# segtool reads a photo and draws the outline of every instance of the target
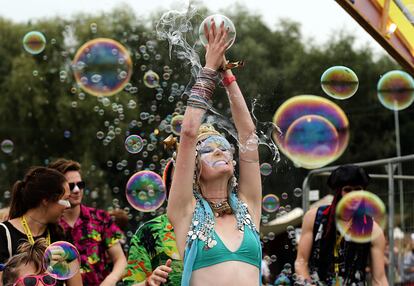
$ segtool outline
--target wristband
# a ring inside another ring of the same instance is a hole
[[[233,75],[229,76],[224,76],[222,80],[222,82],[225,87],[229,86],[232,82],[236,81],[236,77]]]

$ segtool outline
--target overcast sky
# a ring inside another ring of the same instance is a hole
[[[367,33],[333,0],[203,0],[204,4],[214,12],[222,12],[222,15],[236,3],[240,3],[248,8],[254,13],[262,15],[264,22],[271,28],[275,26],[279,19],[284,18],[288,18],[300,22],[302,26],[302,33],[305,37],[305,39],[312,38],[318,43],[324,43],[335,33],[342,30],[354,33],[358,39],[358,45],[364,45],[368,43],[376,52],[382,53],[383,49],[373,40],[371,36]],[[14,21],[23,22],[34,19],[59,15],[60,16],[69,17],[73,14],[79,12],[86,12],[91,13],[110,10],[114,7],[125,3],[135,11],[139,15],[145,15],[156,10],[168,10],[172,8],[183,8],[188,0],[67,0],[0,0],[1,6],[0,11],[0,15]]]

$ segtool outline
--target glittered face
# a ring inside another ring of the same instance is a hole
[[[211,167],[216,167],[229,164],[233,157],[232,153],[232,149],[230,144],[223,136],[214,135],[209,137],[200,143],[197,148],[201,160],[208,164]]]

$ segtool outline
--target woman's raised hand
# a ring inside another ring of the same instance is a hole
[[[205,54],[206,63],[205,67],[215,70],[218,70],[223,64],[223,60],[225,52],[229,44],[226,40],[228,35],[228,30],[230,29],[224,27],[224,20],[219,27],[217,31],[214,19],[211,20],[210,31],[206,22],[204,26],[204,30],[208,43],[206,46],[206,56]]]

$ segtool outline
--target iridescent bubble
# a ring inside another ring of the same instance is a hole
[[[272,165],[268,163],[262,163],[260,166],[260,172],[263,176],[267,176],[271,174],[272,172]]]
[[[67,130],[65,130],[64,133],[64,138],[70,138],[71,136],[71,131]]]
[[[339,143],[338,133],[334,125],[329,121],[323,117],[316,115],[307,115],[299,118],[292,123],[286,132],[284,144],[285,150],[291,160],[297,165],[309,169],[319,168],[328,164],[336,159]]]
[[[44,35],[40,32],[36,31],[31,31],[26,34],[23,39],[23,46],[26,51],[31,54],[35,55],[40,53],[45,49],[46,45],[46,39]]]
[[[127,137],[125,141],[125,147],[128,152],[132,154],[134,154],[138,153],[142,150],[144,145],[143,142],[142,138],[138,135],[131,135]]]
[[[347,240],[351,240],[358,243],[365,243],[371,241],[380,235],[386,223],[386,218],[385,205],[377,195],[367,191],[351,191],[344,196],[339,202],[336,208],[336,221],[337,227],[340,232],[345,238]]]
[[[263,210],[267,212],[272,213],[278,210],[280,206],[279,198],[275,195],[273,194],[269,194],[265,196],[264,196],[262,200],[262,206]]]
[[[151,70],[150,70],[146,72],[143,77],[144,83],[144,85],[148,87],[149,88],[155,88],[159,86],[159,75],[153,71]]]
[[[289,146],[286,144],[288,139],[287,132],[291,127],[290,136],[294,133],[302,133],[300,129],[290,126],[296,121],[296,126],[306,120],[304,116],[313,115],[319,116],[327,120],[328,122],[316,119],[316,122],[325,122],[320,124],[327,127],[330,123],[335,128],[337,135],[337,148],[335,153],[329,159],[325,158],[316,162],[306,162],[306,156],[299,156],[300,166],[306,168],[318,168],[330,163],[340,157],[347,147],[349,139],[349,122],[347,117],[341,108],[328,99],[322,97],[311,95],[299,95],[291,98],[283,103],[277,110],[273,118],[273,122],[280,128],[282,135],[273,132],[273,137],[280,149],[287,157],[293,161],[298,161],[298,159],[294,160],[291,156],[288,150]],[[309,136],[309,140],[316,144],[315,138]],[[296,142],[294,137],[290,137],[290,143]],[[307,138],[303,138],[303,144],[306,144]],[[293,151],[297,150],[297,146],[293,146]],[[323,141],[320,147],[324,147],[325,143]],[[313,150],[317,150],[317,146],[313,146]],[[306,151],[306,148],[302,148],[302,151]],[[302,121],[297,121],[300,117]],[[316,134],[317,138],[321,134]],[[321,154],[327,154],[322,152]]]
[[[6,139],[1,142],[1,148],[2,152],[6,153],[4,154],[8,154],[12,153],[13,149],[14,149],[14,145],[13,141],[9,140],[10,139]]]
[[[80,256],[78,251],[76,247],[68,242],[64,241],[58,241],[49,245],[46,249],[44,255],[44,261],[47,273],[56,275],[57,280],[65,280],[69,279],[79,272],[80,268]]]
[[[132,175],[128,181],[126,185],[126,197],[130,205],[139,211],[144,212],[149,212],[154,211],[162,205],[165,200],[166,196],[165,187],[162,179],[157,173],[150,171],[141,171]]]
[[[183,115],[175,115],[171,120],[171,130],[175,135],[179,136],[181,131],[181,127],[184,117]]]
[[[359,81],[357,76],[352,70],[347,67],[343,66],[335,66],[328,69],[322,74],[321,79],[321,86],[324,92],[328,95],[336,99],[340,99],[341,100],[349,98],[354,95],[357,90],[359,85]]]
[[[224,28],[226,29],[230,29],[228,30],[227,41],[228,45],[227,49],[229,49],[233,44],[235,40],[236,36],[236,31],[235,27],[233,23],[230,19],[223,15],[219,14],[213,14],[215,15],[211,15],[204,19],[199,28],[199,37],[201,42],[204,47],[208,44],[208,40],[207,39],[204,32],[204,26],[206,23],[209,31],[211,27],[211,21],[213,18],[215,23],[216,29],[217,32],[223,20],[224,22]]]
[[[382,76],[377,85],[377,94],[380,101],[382,105],[388,109],[393,110],[402,110],[408,107],[413,103],[414,99],[414,80],[411,75],[403,71],[398,70],[394,70],[388,72]]]
[[[75,56],[72,65],[74,77],[79,86],[87,93],[97,96],[108,96],[113,95],[121,91],[129,81],[132,73],[132,62],[128,50],[121,44],[111,39],[105,38],[97,38],[86,43],[80,47]]]
[[[303,192],[301,188],[295,188],[293,192],[295,197],[301,197]]]

